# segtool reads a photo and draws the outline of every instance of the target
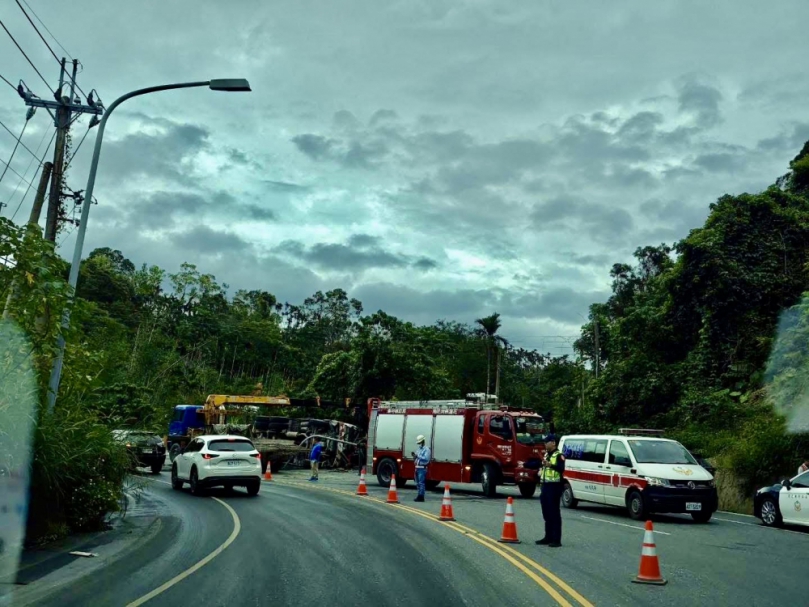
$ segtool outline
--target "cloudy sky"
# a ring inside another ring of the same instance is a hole
[[[223,77],[247,77],[255,90],[248,94],[215,93],[202,89],[161,93],[128,102],[111,118],[105,139],[85,252],[104,245],[119,249],[136,263],[157,264],[174,272],[184,260],[237,288],[263,288],[293,303],[320,289],[344,288],[370,311],[379,309],[422,324],[441,318],[470,322],[495,310],[503,314],[503,334],[517,345],[560,354],[593,303],[608,298],[610,265],[628,260],[637,246],[675,242],[703,223],[710,203],[725,192],[759,191],[775,180],[809,137],[809,74],[806,69],[808,2],[502,2],[425,0],[308,2],[182,0],[127,2],[27,0],[31,7],[70,53],[84,64],[78,83],[87,92],[95,88],[107,104],[127,90],[156,84]],[[53,87],[59,66],[12,0],[0,6],[0,17]],[[45,84],[0,30],[0,74],[46,98]],[[18,133],[26,110],[12,89],[0,82],[0,121]],[[41,153],[53,130],[47,114],[39,111],[29,124],[22,142]],[[91,131],[68,172],[70,188],[84,189],[95,130]],[[5,217],[14,212],[27,185],[10,171],[0,184]],[[31,155],[20,147],[11,168],[32,179]],[[7,161],[15,140],[0,128],[0,158]],[[86,131],[87,117],[73,127],[74,146]],[[14,220],[28,215],[34,192],[30,192]],[[62,253],[70,256],[74,234],[63,239]]]

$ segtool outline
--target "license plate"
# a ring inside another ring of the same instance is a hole
[[[685,506],[686,506],[686,511],[701,511],[702,507],[702,503],[687,502]]]
[[[150,448],[142,448],[142,453],[151,453],[154,451]]]
[[[228,466],[237,466],[241,465],[241,462],[237,460],[231,460],[229,461],[228,462]]]

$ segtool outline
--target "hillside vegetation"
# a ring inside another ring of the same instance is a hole
[[[576,346],[576,360],[512,347],[498,336],[500,321],[497,313],[470,325],[445,320],[419,327],[379,311],[368,313],[342,289],[316,293],[299,304],[280,303],[273,294],[256,289],[228,294],[228,287],[189,263],[173,274],[155,266],[138,268],[118,250],[97,249],[83,262],[70,330],[60,394],[53,416],[45,413],[46,387],[61,314],[67,299],[67,265],[39,236],[39,231],[0,220],[0,256],[17,262],[0,268],[0,293],[8,316],[28,334],[39,384],[29,541],[100,526],[121,499],[126,457],[110,437],[111,428],[134,424],[163,434],[173,405],[202,402],[208,393],[251,393],[260,382],[264,393],[361,401],[370,396],[405,399],[451,398],[500,386],[502,400],[532,409],[554,420],[559,432],[605,431],[624,426],[662,427],[705,456],[715,457],[739,496],[730,506],[740,508],[755,486],[792,472],[809,454],[809,441],[800,431],[809,367],[809,304],[804,299],[809,271],[809,143],[790,165],[790,172],[762,193],[724,196],[713,204],[706,222],[677,244],[639,247],[634,265],[615,264],[611,270],[612,294],[607,302],[593,304]],[[598,378],[595,371],[594,323],[600,332]],[[14,406],[0,395],[0,412]]]

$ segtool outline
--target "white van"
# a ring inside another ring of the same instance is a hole
[[[650,513],[689,513],[696,522],[707,522],[718,507],[717,493],[714,479],[681,444],[676,441],[648,434],[661,434],[657,431],[645,431],[622,430],[622,435],[576,435],[564,436],[558,446],[565,458],[563,506],[574,509],[580,501],[623,507],[627,508],[631,517],[636,520],[644,520]]]

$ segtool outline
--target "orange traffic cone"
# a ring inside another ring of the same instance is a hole
[[[668,582],[661,575],[653,534],[653,525],[649,519],[646,523],[638,576],[631,582],[636,583],[664,585]]]
[[[272,465],[268,462],[264,476],[264,480],[268,481],[272,481],[271,466]]]
[[[387,503],[392,504],[398,504],[399,502],[396,487],[396,480],[395,475],[391,475],[391,480],[387,499]]]
[[[441,512],[439,518],[440,521],[455,521],[451,499],[450,492],[450,485],[446,483],[442,504]]]
[[[368,496],[368,493],[366,483],[366,477],[365,479],[366,470],[364,466],[361,472],[359,484],[356,494],[360,496]]]
[[[517,536],[517,529],[514,515],[513,504],[513,497],[508,497],[502,535],[498,541],[502,543],[521,543]]]

